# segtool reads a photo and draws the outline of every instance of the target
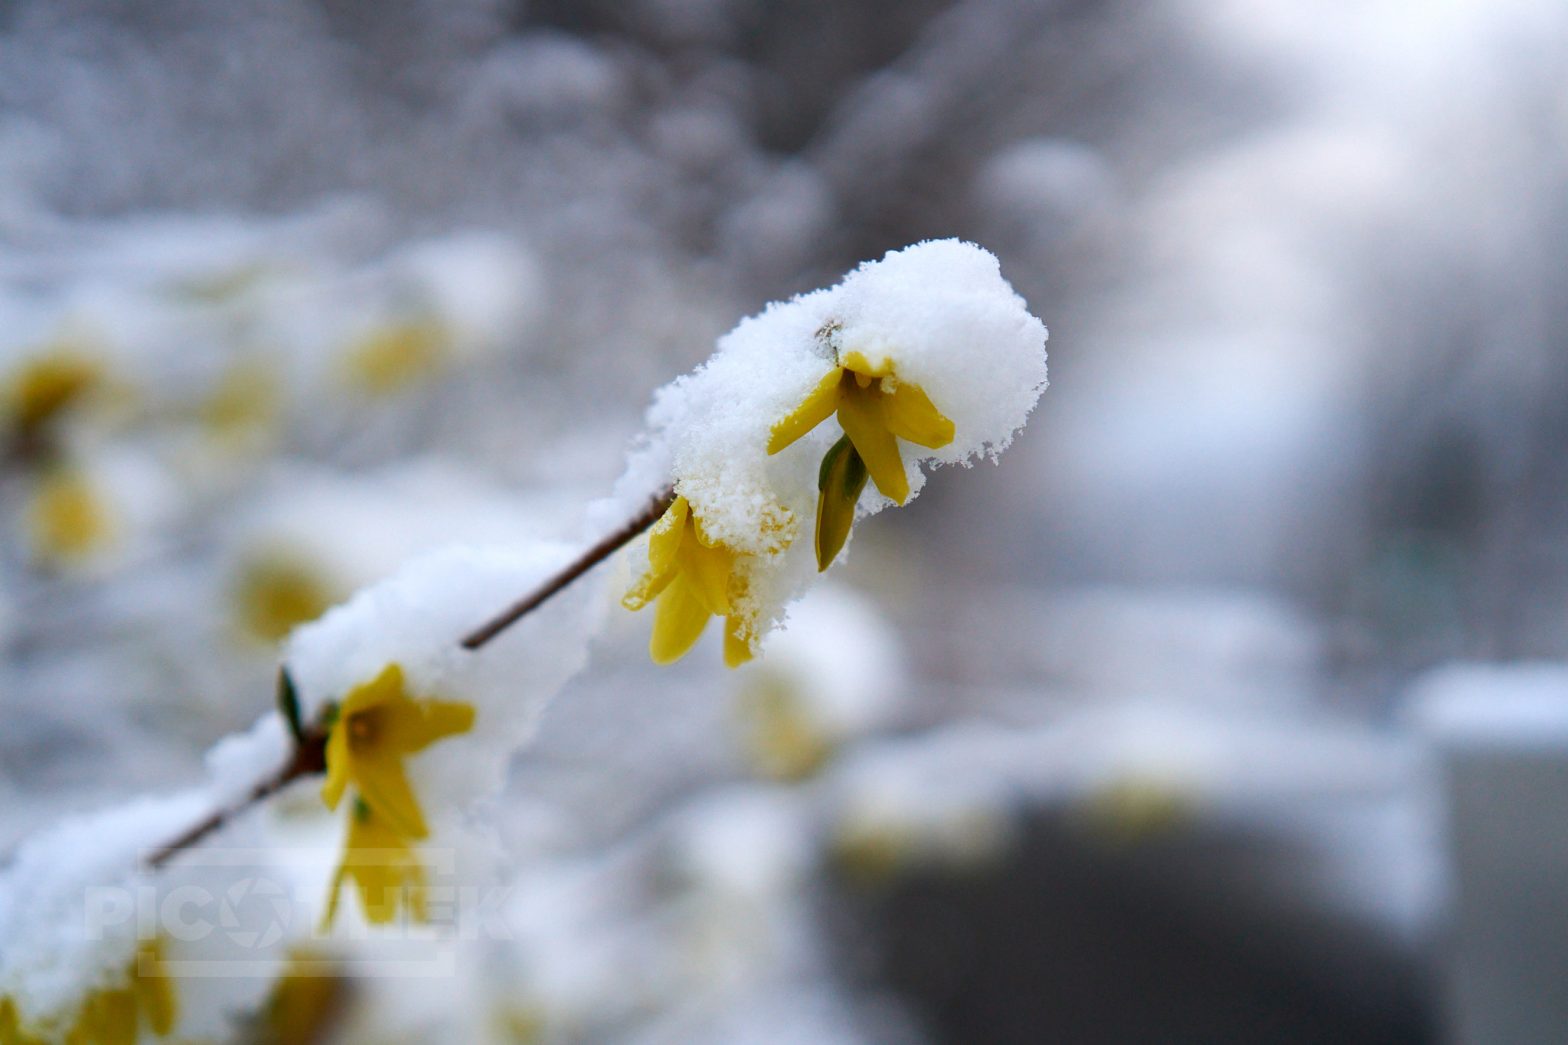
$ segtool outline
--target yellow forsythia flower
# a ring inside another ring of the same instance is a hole
[[[268,643],[278,642],[297,626],[317,618],[336,602],[338,594],[326,580],[319,569],[303,557],[284,551],[267,551],[256,556],[244,564],[233,589],[234,609],[238,624],[246,634]]]
[[[445,327],[433,320],[425,319],[388,324],[367,334],[351,347],[345,360],[346,375],[352,384],[373,395],[388,396],[400,393],[433,375],[447,361],[451,348],[451,336]]]
[[[199,407],[200,419],[215,438],[227,444],[245,445],[270,431],[276,423],[282,408],[283,392],[278,374],[259,359],[244,359],[230,367],[223,375],[210,395]]]
[[[736,573],[737,552],[707,538],[696,515],[684,495],[675,499],[649,533],[649,568],[622,600],[625,607],[634,611],[657,599],[649,653],[656,664],[667,664],[679,659],[696,644],[712,615],[726,616],[725,661],[732,667],[751,659],[750,649],[742,634],[742,617],[734,611],[740,585]]]
[[[328,807],[335,809],[351,781],[365,804],[377,815],[377,823],[409,840],[427,837],[428,828],[403,766],[404,758],[445,737],[470,731],[476,715],[470,704],[435,700],[413,700],[407,695],[402,667],[391,663],[376,678],[353,689],[343,701],[329,735],[326,752],[328,775],[321,794]]]
[[[87,560],[113,541],[115,534],[114,521],[108,505],[86,476],[74,469],[58,469],[40,478],[28,508],[27,519],[33,554],[39,561],[70,566]]]
[[[759,674],[741,695],[740,704],[745,748],[756,771],[770,778],[785,781],[799,781],[811,776],[833,755],[835,741],[813,718],[805,702],[786,678],[765,671]]]
[[[828,373],[793,412],[773,426],[767,449],[770,456],[788,447],[834,413],[880,492],[895,502],[903,505],[910,491],[897,443],[899,438],[933,449],[947,445],[954,437],[953,423],[939,412],[918,384],[898,380],[889,359],[874,365],[860,352],[842,354],[838,366]]]
[[[819,494],[815,540],[819,570],[826,570],[848,539],[858,499],[868,476],[885,496],[902,506],[909,494],[908,480],[896,441],[900,438],[933,449],[947,445],[954,438],[954,427],[917,384],[898,380],[889,359],[874,365],[859,351],[841,355],[838,363],[792,412],[773,426],[767,449],[770,455],[780,452],[836,413],[845,435],[824,457],[819,473]]]
[[[35,432],[77,403],[101,381],[103,371],[97,362],[68,348],[59,348],[26,361],[10,375],[0,397],[10,425],[18,432],[29,434]]]

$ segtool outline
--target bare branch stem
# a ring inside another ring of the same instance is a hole
[[[465,637],[460,644],[466,650],[477,650],[525,615],[543,603],[652,526],[668,509],[675,497],[673,486],[667,486],[652,498],[642,510],[620,528],[602,539],[532,592]]]
[[[193,846],[220,829],[243,812],[280,791],[295,780],[324,772],[326,765],[325,753],[327,733],[317,730],[309,733],[297,744],[289,762],[269,777],[261,781],[235,806],[216,810],[179,836],[164,845],[146,858],[147,865],[153,869],[161,868],[178,853]]]

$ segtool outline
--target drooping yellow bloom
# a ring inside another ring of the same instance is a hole
[[[358,892],[367,921],[375,925],[389,924],[397,918],[400,909],[406,907],[412,919],[419,922],[428,920],[428,883],[425,869],[406,837],[362,799],[356,799],[350,814],[343,856],[331,884],[322,923],[323,932],[335,919],[344,882],[351,879]]]
[[[328,807],[335,809],[352,781],[359,795],[387,829],[407,840],[427,838],[428,828],[403,766],[404,758],[445,737],[470,731],[476,718],[474,708],[467,703],[436,700],[414,700],[407,695],[402,668],[396,663],[388,665],[376,678],[353,689],[343,700],[330,732],[326,748],[327,778],[321,794]]]
[[[731,668],[751,659],[750,647],[743,635],[743,618],[734,611],[743,583],[736,573],[737,552],[705,536],[700,522],[684,495],[676,498],[649,533],[649,569],[623,598],[623,606],[634,611],[657,599],[649,653],[656,664],[667,664],[679,659],[696,644],[712,615],[726,617],[724,657]]]
[[[767,449],[770,456],[788,447],[834,413],[877,488],[892,501],[902,505],[910,492],[897,442],[900,438],[935,450],[948,444],[954,437],[954,424],[941,413],[918,385],[898,379],[888,358],[874,364],[858,351],[840,355],[838,365],[826,375],[795,410],[772,427]]]
[[[954,438],[954,427],[918,385],[898,379],[888,358],[874,365],[860,352],[839,355],[839,364],[827,373],[796,409],[772,427],[767,450],[770,455],[785,449],[835,413],[845,434],[825,455],[819,471],[815,546],[819,570],[826,570],[848,539],[860,495],[869,476],[883,494],[901,506],[909,495],[908,481],[897,443],[900,438],[934,449],[947,445]]]

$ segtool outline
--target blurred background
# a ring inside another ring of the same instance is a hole
[[[453,1006],[479,1011],[496,1041],[1556,1041],[1568,1021],[1568,341],[1568,83],[1568,9],[1554,0],[860,0],[382,0],[11,0],[0,16],[0,853],[63,815],[194,779],[204,749],[269,706],[278,638],[419,551],[453,540],[586,539],[581,510],[611,488],[653,389],[701,361],[738,318],[920,238],[959,236],[986,246],[1050,332],[1052,389],[1000,464],[938,475],[918,502],[860,527],[848,563],[799,612],[760,665],[729,673],[708,645],[671,670],[646,664],[646,619],[612,613],[589,670],[553,705],[496,818],[517,870],[513,938],[484,956],[485,984],[468,996],[353,983],[316,1040],[455,1040]]]

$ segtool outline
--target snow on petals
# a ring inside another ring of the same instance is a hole
[[[995,257],[971,243],[943,240],[918,243],[860,266],[836,286],[771,305],[720,339],[715,354],[699,369],[660,390],[648,415],[652,437],[634,453],[614,499],[623,512],[665,477],[673,480],[689,523],[707,548],[722,548],[734,558],[723,609],[726,661],[736,664],[751,655],[791,601],[839,554],[855,520],[914,497],[925,483],[925,464],[965,463],[996,455],[1007,446],[1047,386],[1045,328],[1002,276]],[[648,578],[666,577],[665,550],[650,540],[648,574],[626,601],[634,607],[648,601]],[[655,660],[669,660],[694,642],[699,616],[693,608],[677,643],[653,641]]]

